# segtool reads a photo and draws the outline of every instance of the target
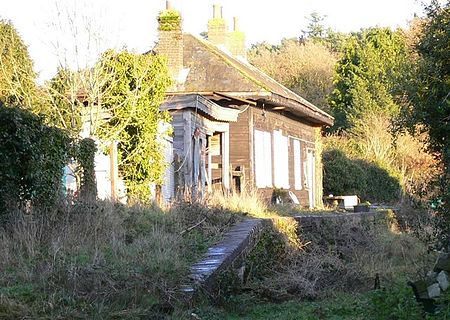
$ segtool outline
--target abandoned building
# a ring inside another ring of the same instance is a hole
[[[322,198],[322,171],[320,155],[321,128],[333,125],[333,117],[279,83],[246,61],[245,36],[239,29],[235,18],[233,31],[229,32],[220,6],[214,5],[212,18],[208,23],[207,39],[182,32],[181,18],[168,2],[167,7],[159,16],[159,40],[153,52],[167,56],[170,72],[176,83],[167,91],[167,99],[160,109],[169,111],[173,119],[172,164],[167,175],[164,197],[168,199],[187,192],[195,198],[213,190],[234,190],[239,192],[245,188],[257,188],[264,198],[271,199],[274,190],[283,190],[302,205],[311,208],[321,204]]]

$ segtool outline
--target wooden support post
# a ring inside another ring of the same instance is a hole
[[[183,112],[184,128],[184,137],[183,146],[184,152],[182,161],[183,165],[182,173],[184,174],[184,192],[190,192],[192,187],[193,175],[192,168],[193,170],[193,159],[192,155],[193,145],[193,135],[191,115],[191,111],[186,110]]]
[[[211,193],[212,191],[212,164],[211,145],[211,141],[212,135],[208,136],[208,144],[207,161],[208,165],[207,178],[208,189],[208,193]]]
[[[229,131],[226,131],[221,134],[222,136],[222,183],[224,190],[225,190],[229,191],[230,187],[230,176],[229,169],[230,171],[229,156]]]

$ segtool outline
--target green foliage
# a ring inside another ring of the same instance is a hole
[[[293,300],[281,303],[269,303],[265,301],[255,301],[254,298],[247,295],[240,295],[235,297],[230,302],[230,307],[225,309],[203,307],[197,312],[201,318],[205,317],[210,320],[219,320],[225,319],[230,320],[247,319],[260,320],[269,319],[290,320],[294,319],[311,320],[323,319],[338,320],[401,320],[420,320],[424,319],[419,306],[415,301],[412,295],[412,291],[404,284],[397,284],[388,290],[379,290],[362,294],[339,294],[334,297],[318,301],[299,301]],[[429,319],[447,319],[443,313],[441,316],[426,318]]]
[[[373,163],[364,160],[348,158],[341,150],[335,149],[324,151],[323,157],[324,173],[324,194],[347,195],[355,194],[365,200],[369,200],[373,202],[391,202],[399,199],[401,187],[397,178],[392,176],[384,169]]]
[[[302,31],[303,34],[301,38],[304,41],[311,41],[315,43],[320,44],[326,47],[331,51],[335,53],[341,52],[342,48],[347,40],[349,36],[349,34],[336,31],[325,27],[324,23],[326,16],[321,15],[316,12],[312,12],[307,19],[309,23],[306,30]]]
[[[314,12],[310,14],[310,16],[306,18],[309,22],[308,26],[306,31],[303,31],[304,36],[307,38],[316,39],[320,39],[324,37],[325,37],[326,32],[326,28],[323,24],[324,19],[325,21],[325,16],[321,16],[318,12]]]
[[[165,31],[181,30],[181,16],[179,12],[175,10],[165,10],[160,13],[158,17],[159,27],[160,30]]]
[[[436,0],[427,9],[427,19],[417,45],[417,49],[420,56],[419,63],[420,68],[417,76],[411,84],[410,94],[413,105],[404,109],[410,128],[414,130],[418,129],[428,132],[431,150],[437,152],[444,168],[439,187],[442,199],[445,204],[439,207],[438,211],[447,221],[442,225],[444,237],[448,239],[450,224],[450,212],[448,204],[450,200],[450,144],[449,140],[450,132],[450,31],[450,3],[448,2],[444,5],[440,5]]]
[[[29,200],[34,204],[46,207],[52,205],[60,194],[63,169],[69,158],[70,140],[66,132],[57,128],[45,126],[43,118],[26,111],[16,108],[11,108],[0,105],[0,152],[2,156],[0,160],[0,211],[4,214],[7,209],[23,205]]]
[[[76,83],[77,73],[66,69],[61,68],[53,78],[49,82],[47,85],[48,89],[48,102],[52,107],[52,111],[45,115],[47,122],[59,127],[67,129],[75,137],[80,133],[82,125],[82,115],[81,115],[83,104],[79,97],[80,94],[86,94],[86,90],[84,90]]]
[[[118,53],[110,50],[103,55],[99,65],[105,80],[102,90],[102,107],[109,111],[111,117],[102,125],[98,131],[99,136],[107,141],[118,141],[119,161],[119,170],[127,185],[129,195],[132,200],[148,201],[150,197],[150,183],[160,183],[165,166],[164,157],[158,137],[161,126],[168,121],[168,114],[159,112],[159,107],[165,97],[165,90],[171,82],[165,62],[162,57],[151,55],[138,55],[125,51]]]
[[[397,114],[399,109],[398,100],[404,84],[412,72],[413,68],[405,38],[401,31],[392,31],[386,28],[370,28],[351,36],[346,42],[342,50],[341,56],[337,64],[334,80],[335,87],[330,97],[330,103],[336,120],[335,125],[336,130],[350,128],[355,120],[362,117],[364,113],[382,113],[392,116]]]
[[[33,69],[33,64],[26,46],[18,33],[11,23],[0,19],[0,101],[9,106],[14,106],[24,108],[35,111],[37,107],[36,102],[38,93],[37,88],[34,82],[36,75]]]
[[[248,271],[245,277],[252,278],[262,278],[272,271],[273,267],[284,259],[287,253],[287,242],[280,231],[271,223],[269,223],[261,234],[257,244],[252,250],[245,260],[245,264]]]
[[[370,314],[377,314],[378,319],[396,319],[400,320],[419,319],[423,319],[422,312],[419,305],[411,295],[412,289],[403,285],[392,288],[387,291],[383,290],[377,290],[369,295],[369,306],[368,304]]]
[[[95,164],[94,160],[97,149],[96,144],[94,140],[89,138],[85,138],[80,141],[77,146],[76,155],[76,159],[80,165],[82,170],[81,180],[80,187],[80,197],[83,199],[95,200],[97,195],[97,188],[95,176]]]

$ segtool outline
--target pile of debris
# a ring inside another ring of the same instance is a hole
[[[426,312],[433,313],[437,310],[437,298],[450,287],[450,253],[441,253],[438,258],[434,266],[433,271],[428,272],[427,276],[423,279],[413,282],[407,282],[412,288],[418,302],[422,304]]]

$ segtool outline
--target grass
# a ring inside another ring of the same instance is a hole
[[[261,245],[256,248],[247,260],[247,267],[251,270],[247,275],[247,281],[243,288],[237,288],[226,298],[221,300],[218,306],[205,305],[193,311],[200,319],[399,319],[424,319],[420,306],[416,303],[411,289],[406,284],[407,279],[416,279],[422,276],[432,267],[435,257],[428,249],[428,242],[420,241],[429,238],[430,226],[429,222],[412,225],[404,221],[417,221],[417,212],[413,212],[413,217],[406,217],[406,212],[401,212],[401,226],[392,212],[386,218],[358,221],[337,221],[329,220],[302,225],[288,217],[294,213],[318,214],[315,212],[299,212],[288,207],[259,207],[257,217],[270,218],[274,221],[274,235],[283,238],[286,245],[280,246],[280,242],[267,234],[260,241]],[[444,310],[436,316],[428,316],[429,319],[450,319],[450,312]],[[444,299],[443,307],[448,309],[450,299]],[[245,202],[232,201],[243,207]],[[255,268],[255,263],[266,269]],[[259,202],[252,200],[252,207]],[[296,232],[299,227],[300,235]]]
[[[161,317],[175,309],[179,303],[178,289],[188,274],[190,265],[233,224],[241,218],[237,215],[225,210],[218,211],[197,205],[180,204],[165,212],[155,207],[128,207],[106,202],[68,204],[62,203],[51,212],[13,213],[9,223],[0,232],[0,302],[0,319],[18,319],[22,318],[39,319],[129,319]],[[200,222],[196,229],[189,229]]]
[[[191,312],[197,315],[197,319],[212,320],[251,320],[263,320],[267,319],[288,320],[319,320],[323,319],[332,320],[444,320],[450,319],[450,297],[448,293],[442,299],[439,311],[435,315],[424,314],[420,306],[411,295],[411,290],[404,283],[396,282],[388,288],[361,293],[341,293],[327,299],[312,301],[292,300],[280,303],[273,303],[261,300],[255,300],[255,296],[241,295],[231,298],[228,305],[224,307],[213,307],[206,304]]]
[[[416,278],[431,269],[433,257],[427,253],[427,247],[414,236],[420,230],[408,223],[408,233],[399,231],[403,227],[395,225],[395,219],[341,223],[334,221],[300,224],[290,216],[291,208],[267,207],[255,193],[215,195],[204,204],[179,204],[165,211],[156,207],[126,206],[106,202],[62,204],[48,212],[17,212],[11,215],[10,222],[0,232],[0,319],[282,319],[422,319],[419,308],[413,299],[412,292],[406,285],[406,278]],[[209,246],[218,241],[227,229],[243,216],[271,219],[274,227],[263,234],[257,246],[246,260],[245,286],[226,289],[217,306],[205,303],[194,310],[186,310],[178,291],[189,271],[189,266],[201,256]],[[379,279],[380,289],[373,290],[375,278]]]
[[[354,294],[342,293],[332,298],[319,301],[310,301],[292,300],[276,304],[264,301],[260,301],[256,304],[254,298],[249,296],[239,296],[234,298],[230,301],[230,305],[225,308],[213,308],[209,306],[205,306],[195,311],[201,319],[215,320],[222,319],[234,320],[241,319],[264,320],[262,319],[298,320],[296,319],[309,320],[327,319],[334,320],[342,320],[346,319],[350,320],[367,319],[382,320],[401,319],[416,320],[423,319],[421,311],[419,307],[411,297],[409,288],[397,285],[388,291],[374,291],[366,293]],[[379,300],[382,296],[384,300]]]

